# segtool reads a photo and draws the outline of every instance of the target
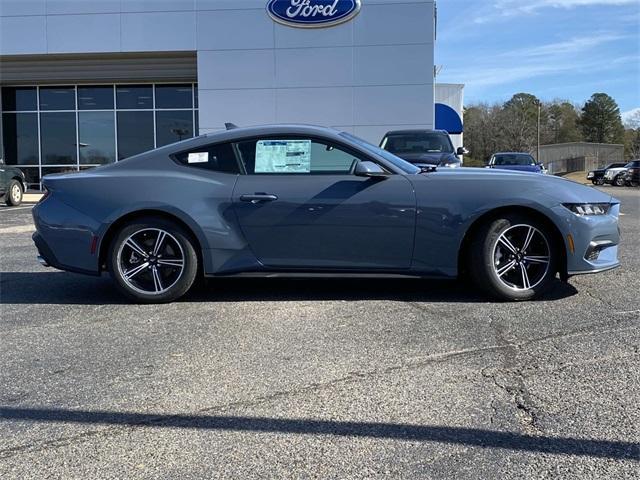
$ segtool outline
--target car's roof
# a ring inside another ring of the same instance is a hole
[[[448,135],[447,131],[439,129],[405,129],[401,130],[396,130],[388,131],[384,136],[393,135],[411,134],[420,133],[439,133],[443,134]]]
[[[340,131],[332,128],[313,125],[299,124],[272,124],[268,125],[264,125],[244,127],[238,127],[226,130],[215,131],[204,135],[209,139],[225,141],[256,136],[289,134],[294,135],[318,135],[324,137],[334,137],[340,134]]]
[[[496,155],[524,155],[531,156],[531,154],[527,152],[497,152],[493,154]]]

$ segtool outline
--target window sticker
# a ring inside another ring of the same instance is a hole
[[[254,173],[309,173],[311,170],[311,140],[260,140],[256,143],[255,164]]]
[[[192,152],[188,154],[188,158],[187,160],[189,164],[196,163],[207,163],[209,159],[208,158],[208,152]]]

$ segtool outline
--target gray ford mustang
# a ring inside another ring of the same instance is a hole
[[[506,300],[529,300],[542,293],[558,274],[563,279],[576,274],[600,272],[617,266],[619,201],[594,189],[554,177],[535,174],[467,168],[422,170],[382,149],[346,133],[326,128],[296,125],[281,125],[231,129],[183,141],[82,173],[45,176],[46,195],[32,211],[37,231],[33,236],[42,265],[98,276],[108,270],[119,289],[139,302],[172,302],[189,290],[197,276],[349,274],[454,278],[466,272],[488,294]]]

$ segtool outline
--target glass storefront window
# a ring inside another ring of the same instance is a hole
[[[129,111],[125,112],[117,112],[117,131],[118,153],[118,160],[120,160],[154,148],[154,138],[153,115],[152,111]]]
[[[80,164],[105,164],[115,162],[115,124],[114,112],[78,112],[79,144]]]
[[[40,113],[41,149],[42,163],[47,165],[70,164],[76,164],[76,122],[75,113]]]
[[[49,174],[70,173],[76,172],[78,171],[76,167],[70,166],[63,166],[61,167],[48,167],[42,168],[42,176],[49,175]]]
[[[2,109],[5,111],[37,111],[37,92],[35,87],[2,87]]]
[[[153,109],[153,87],[150,85],[120,85],[116,87],[117,109]]]
[[[158,147],[193,137],[193,111],[189,110],[185,110],[169,111],[156,111],[156,141]]]
[[[156,108],[160,109],[171,108],[192,108],[193,104],[193,99],[192,84],[185,84],[183,85],[156,85],[155,90],[155,96]]]
[[[112,110],[114,107],[114,86],[78,86],[78,110]]]
[[[25,178],[28,188],[39,188],[40,178],[40,170],[37,166],[35,167],[20,167],[20,170],[25,174]]]
[[[75,97],[75,87],[42,87],[39,89],[40,99],[40,110],[75,110],[76,106]]]
[[[176,84],[143,84],[128,84],[45,86],[13,86],[1,87],[0,136],[4,158],[7,164],[18,165],[24,170],[30,187],[40,188],[41,175],[54,172],[83,170],[98,165],[111,163],[148,150],[198,135],[197,91],[194,83]]]
[[[38,142],[38,126],[37,113],[5,113],[2,117],[4,156],[5,162],[10,165],[38,165],[39,161]]]

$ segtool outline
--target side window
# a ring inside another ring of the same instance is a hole
[[[354,163],[358,161],[356,156],[333,145],[316,140],[306,139],[260,139],[237,143],[237,147],[248,174],[349,174],[352,170]]]
[[[208,145],[175,155],[176,160],[185,166],[198,168],[225,173],[240,174],[238,163],[231,144],[226,143],[224,144]]]

